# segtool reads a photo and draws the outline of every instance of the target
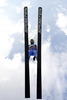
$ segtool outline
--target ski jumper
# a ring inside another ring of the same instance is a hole
[[[30,56],[35,56],[36,60],[37,58],[37,45],[35,44],[30,44],[29,47],[29,58],[30,60]]]

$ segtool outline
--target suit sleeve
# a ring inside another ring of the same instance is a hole
[[[35,45],[36,50],[37,49],[37,45]]]

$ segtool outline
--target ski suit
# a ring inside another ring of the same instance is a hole
[[[35,56],[36,60],[37,58],[37,45],[36,44],[33,44],[29,45],[29,58],[30,60],[30,56]]]

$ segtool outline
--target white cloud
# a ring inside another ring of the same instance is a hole
[[[13,31],[11,32],[16,33],[17,32],[22,33],[24,29],[24,23],[22,19],[21,19],[15,24],[14,24],[12,28],[13,28]]]
[[[0,9],[0,13],[3,13],[4,11],[4,9]]]
[[[46,30],[48,32],[50,32],[50,26],[48,24]]]
[[[30,29],[29,35],[29,39],[34,38],[36,35],[37,37],[37,28],[36,28],[33,30],[32,31],[30,27],[29,31]]]
[[[43,81],[43,98],[47,100],[48,95],[50,98],[50,100],[52,100],[52,98],[56,100],[63,100],[63,93],[65,92],[65,88],[67,88],[65,76],[67,71],[67,67],[66,69],[67,64],[66,60],[67,56],[67,52],[61,53],[53,53],[50,48],[52,47],[50,47],[50,43],[51,42],[47,41],[42,45],[42,75],[43,79],[42,77]],[[53,91],[54,96],[51,94],[52,92]]]
[[[23,20],[20,19],[16,24],[13,24],[11,20],[7,19],[9,18],[5,16],[0,16],[0,24],[1,30],[0,28],[0,33],[5,34],[3,33],[12,34],[17,32],[21,33],[23,30],[23,24],[24,26]]]
[[[14,42],[14,38],[11,37],[12,34],[16,34],[17,32],[21,33],[23,32],[24,24],[22,19],[21,18],[18,22],[14,23],[9,19],[8,18],[8,17],[4,15],[2,16],[1,14],[0,19],[0,99],[2,100],[6,100],[8,97],[8,100],[12,99],[12,100],[14,99],[15,100],[19,99],[18,100],[24,97],[23,95],[22,97],[22,93],[24,96],[24,87],[23,89],[24,85],[24,62],[23,64],[21,60],[22,58],[21,56],[20,53],[14,55],[14,57],[11,61],[9,58],[7,58],[12,48]],[[7,0],[0,0],[0,7],[5,6],[7,6],[6,1]],[[4,10],[2,9],[0,9],[0,13],[4,12]],[[20,97],[19,95],[20,93]]]
[[[58,18],[56,22],[56,24],[61,30],[62,31],[66,34],[64,35],[67,35],[67,16],[62,13],[58,13]]]
[[[14,55],[14,57],[11,61],[9,58],[7,58],[12,48],[14,42],[14,38],[11,37],[11,35],[17,32],[21,33],[23,30],[23,21],[21,20],[16,23],[11,23],[13,22],[6,17],[7,16],[0,16],[0,99],[2,100],[6,100],[8,97],[8,100],[10,100],[10,98],[13,100],[17,100],[21,99],[19,100],[23,99],[24,95],[24,62],[23,64],[21,60],[22,58],[22,57],[20,53]],[[6,93],[5,91],[6,89]]]
[[[24,1],[26,2],[22,2],[22,6],[25,7],[26,5],[29,9],[31,6],[30,1]]]
[[[16,10],[18,14],[20,14],[22,9],[23,8],[17,7],[16,6]]]
[[[67,10],[66,8],[65,8],[61,5],[60,4],[56,10],[59,12],[66,12]]]
[[[0,0],[0,13],[4,13],[5,9],[2,9],[2,7],[8,6],[7,0]]]
[[[21,19],[16,23],[12,23],[11,19],[10,21],[6,16],[0,16],[0,48],[1,46],[0,51],[0,56],[6,57],[7,56],[8,56],[12,48],[12,46],[14,42],[14,38],[9,37],[13,34],[16,34],[17,32],[22,33],[23,32],[24,24],[22,20]],[[24,38],[24,35],[23,36]]]
[[[23,9],[26,5],[28,8],[28,9],[32,7],[31,6],[30,1],[26,1],[22,2],[20,7],[16,6],[16,10],[19,15],[23,10]]]
[[[0,7],[5,6],[9,5],[5,2],[8,0],[0,0]]]
[[[12,100],[20,100],[18,99],[22,100],[24,97],[24,71],[25,73],[24,66],[24,62],[23,64],[21,60],[22,58],[22,57],[20,53],[16,54],[15,54],[13,59],[11,60],[7,58],[2,58],[1,56],[0,63],[0,99],[3,100],[7,100],[5,99],[10,100],[8,99],[12,98]]]

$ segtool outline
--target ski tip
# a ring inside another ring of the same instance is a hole
[[[42,9],[42,7],[37,8],[40,9]]]
[[[24,9],[27,9],[29,7],[25,6]]]

